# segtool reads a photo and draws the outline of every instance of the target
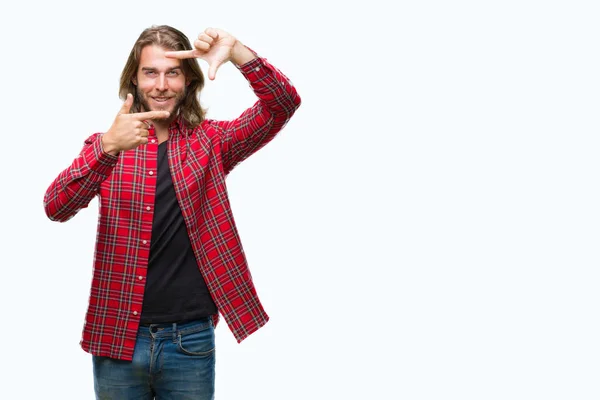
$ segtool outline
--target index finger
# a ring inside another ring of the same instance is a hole
[[[194,50],[188,50],[184,51],[166,51],[165,53],[165,57],[170,58],[182,59],[197,58],[198,56],[195,52]]]
[[[137,120],[154,119],[163,119],[169,117],[170,113],[167,111],[148,111],[150,112],[145,112],[129,114],[133,118]]]

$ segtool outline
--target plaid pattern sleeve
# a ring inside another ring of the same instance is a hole
[[[44,206],[47,216],[54,221],[64,222],[70,219],[80,210],[87,207],[89,203],[97,194],[101,183],[107,178],[116,164],[118,157],[104,152],[101,145],[101,133],[95,133],[85,140],[84,146],[79,155],[68,168],[63,171],[51,184],[44,197]]]
[[[301,104],[301,100],[295,88],[287,77],[263,58],[257,57],[238,68],[246,78],[258,99],[254,106],[248,109],[237,118],[231,121],[225,121],[213,122],[222,136],[222,150],[223,164],[226,175],[238,164],[272,140],[275,136],[286,124]]]

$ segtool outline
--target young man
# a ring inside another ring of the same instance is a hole
[[[121,76],[120,95],[124,102],[110,129],[87,138],[79,155],[68,168],[61,172],[47,190],[44,200],[45,211],[51,220],[63,222],[69,220],[95,197],[99,196],[99,217],[91,292],[81,342],[82,349],[92,354],[96,398],[109,399],[212,399],[214,395],[214,328],[221,314],[239,343],[267,322],[268,318],[257,296],[237,232],[226,191],[225,178],[236,165],[266,144],[283,128],[300,104],[300,98],[291,83],[281,72],[224,30],[209,28],[200,34],[192,47],[185,35],[170,26],[153,26],[142,33],[134,45]],[[209,65],[208,77],[212,80],[223,63],[231,61],[248,81],[259,100],[232,122],[206,119],[198,99],[205,80],[196,58],[204,59]]]

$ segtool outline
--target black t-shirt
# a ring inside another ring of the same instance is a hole
[[[182,213],[177,200],[170,173],[167,152],[167,140],[158,146],[158,172],[150,252],[145,292],[141,318],[141,323],[146,324],[151,323],[180,322],[209,316],[218,312],[217,308],[210,295],[193,252]]]

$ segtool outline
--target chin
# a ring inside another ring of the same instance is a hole
[[[152,111],[170,111],[168,112],[172,113],[172,109],[169,107],[154,107],[153,106]]]

